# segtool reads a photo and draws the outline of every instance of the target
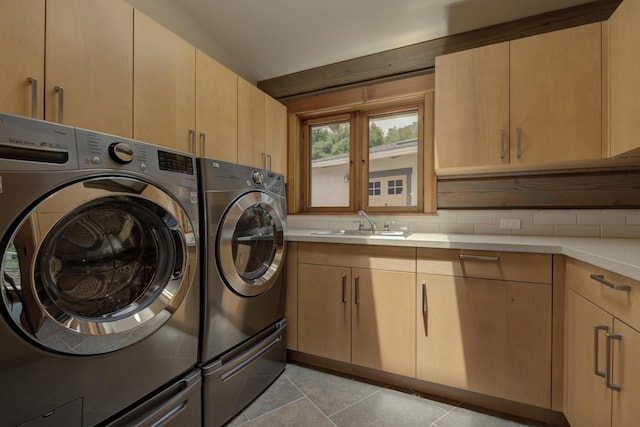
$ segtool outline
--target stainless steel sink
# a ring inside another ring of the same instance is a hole
[[[410,235],[411,232],[399,230],[362,230],[340,229],[334,230],[325,230],[313,232],[310,233],[314,235],[337,236],[351,236],[374,237],[389,237],[404,238]]]

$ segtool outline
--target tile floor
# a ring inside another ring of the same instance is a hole
[[[469,427],[496,427],[545,426],[545,424],[527,420],[516,420],[474,411],[464,408],[462,404],[450,404],[428,399],[396,390],[384,385],[376,385],[298,365],[289,363],[284,373],[258,398],[234,419],[227,424],[228,427],[283,426],[343,427],[352,426],[372,426]]]

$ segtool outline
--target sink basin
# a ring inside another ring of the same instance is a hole
[[[407,231],[395,230],[361,230],[339,229],[334,230],[325,230],[313,232],[310,233],[314,235],[337,236],[351,236],[374,237],[393,237],[404,238],[410,235],[411,233]]]

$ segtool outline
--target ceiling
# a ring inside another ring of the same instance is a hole
[[[125,0],[252,83],[309,69],[492,25],[589,2],[593,0],[315,0]]]

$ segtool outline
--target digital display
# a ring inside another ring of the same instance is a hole
[[[191,157],[169,152],[158,150],[159,169],[162,170],[176,172],[192,175],[194,174],[194,165],[193,158]]]

